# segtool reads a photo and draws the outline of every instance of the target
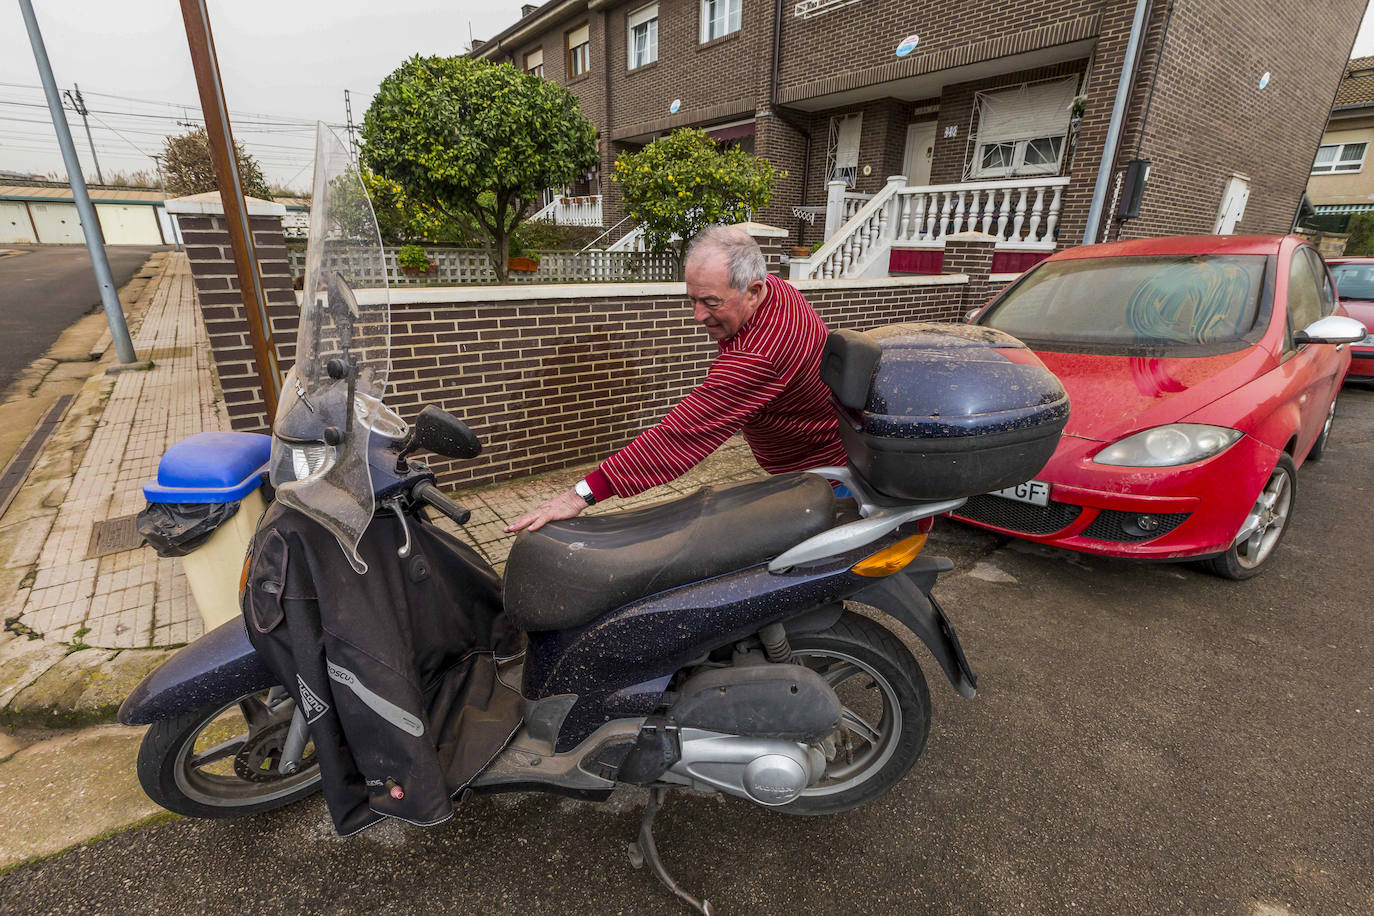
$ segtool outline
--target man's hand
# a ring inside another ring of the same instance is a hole
[[[570,489],[542,503],[532,511],[521,516],[503,530],[508,533],[526,530],[535,531],[548,522],[575,517],[588,507],[586,501],[573,490]]]

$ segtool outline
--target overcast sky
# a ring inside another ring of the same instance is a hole
[[[455,55],[466,50],[470,36],[487,39],[517,20],[522,0],[466,0],[461,3],[409,0],[210,0],[211,21],[235,134],[260,163],[270,181],[308,191],[314,120],[344,123],[344,89],[352,90],[354,121],[360,121],[380,80],[413,53]],[[152,170],[150,154],[160,151],[165,134],[182,132],[177,120],[202,123],[179,4],[168,0],[33,0],[59,88],[81,85],[103,172]],[[65,175],[17,2],[0,0],[0,169]],[[1356,56],[1374,54],[1374,17],[1367,11],[1354,52]],[[69,116],[85,174],[95,176],[79,116]]]

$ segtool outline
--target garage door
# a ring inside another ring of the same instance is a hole
[[[11,201],[0,201],[0,243],[35,243],[33,230],[24,203]]]
[[[83,244],[85,240],[82,231],[75,203],[35,203],[28,204],[39,237],[37,241],[47,244]]]
[[[145,205],[103,204],[95,205],[106,244],[126,244],[157,245],[162,243],[154,207]]]

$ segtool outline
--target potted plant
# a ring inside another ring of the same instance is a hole
[[[540,258],[538,254],[527,249],[520,237],[516,235],[510,239],[507,269],[512,271],[533,272],[538,269]]]
[[[420,275],[432,273],[435,268],[434,262],[429,259],[424,249],[420,245],[408,244],[402,246],[397,253],[397,262],[404,274],[409,275]]]

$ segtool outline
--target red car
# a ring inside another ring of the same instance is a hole
[[[1341,258],[1328,260],[1341,304],[1350,316],[1364,324],[1367,329],[1374,328],[1374,258]],[[1346,377],[1347,382],[1374,382],[1374,335],[1369,335],[1361,342],[1351,346],[1352,361]]]
[[[1364,338],[1364,327],[1340,314],[1331,278],[1317,251],[1297,237],[1167,237],[1062,250],[1029,271],[971,319],[1021,338],[1060,379],[1070,395],[1071,416],[1057,451],[1036,479],[1007,490],[972,498],[954,516],[973,524],[1055,546],[1112,556],[1158,559],[1203,559],[1219,575],[1240,580],[1256,574],[1280,542],[1293,507],[1297,466],[1320,457],[1329,435],[1336,396],[1351,356],[1344,344]]]

